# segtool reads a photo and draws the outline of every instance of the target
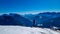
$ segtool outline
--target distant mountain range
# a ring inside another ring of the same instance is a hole
[[[51,13],[47,12],[46,13],[42,13],[36,14],[32,15],[34,14],[24,14],[26,15],[13,14],[14,13],[0,15],[0,25],[15,25],[26,26],[33,27],[31,26],[36,27],[43,27],[47,28],[60,27],[60,13],[56,13],[52,12]]]
[[[31,16],[33,15],[31,14],[28,16],[27,14],[25,17],[27,16],[27,19],[31,18],[32,22],[34,19],[35,21],[35,27],[44,27],[49,28],[56,27],[60,27],[60,13],[56,13],[52,12],[51,13],[48,12],[44,13],[40,13],[35,15],[34,14],[32,18]]]

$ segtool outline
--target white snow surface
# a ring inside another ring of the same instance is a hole
[[[60,32],[55,31],[47,28],[39,28],[33,27],[29,27],[17,26],[0,26],[0,34],[60,34]]]

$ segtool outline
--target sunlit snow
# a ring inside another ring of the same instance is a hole
[[[0,34],[60,34],[60,32],[55,31],[50,29],[44,28],[38,28],[32,27],[28,27],[16,26],[0,26]]]

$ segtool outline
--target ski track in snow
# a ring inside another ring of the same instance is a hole
[[[0,34],[60,34],[59,32],[49,29],[45,28],[38,28],[32,27],[28,27],[16,26],[0,26]]]

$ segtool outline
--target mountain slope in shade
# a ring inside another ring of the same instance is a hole
[[[6,14],[4,14],[0,16],[0,25],[17,25],[26,26],[30,26],[31,27],[32,26],[32,22],[29,20],[25,18],[18,14],[8,14],[10,15]]]
[[[54,27],[52,26],[59,27],[60,29],[60,17],[55,17],[57,18],[50,19],[46,21],[44,21],[43,25],[47,27]]]
[[[60,34],[60,32],[55,31],[47,28],[36,28],[34,27],[30,28],[32,27],[28,27],[16,26],[0,26],[0,34]]]

